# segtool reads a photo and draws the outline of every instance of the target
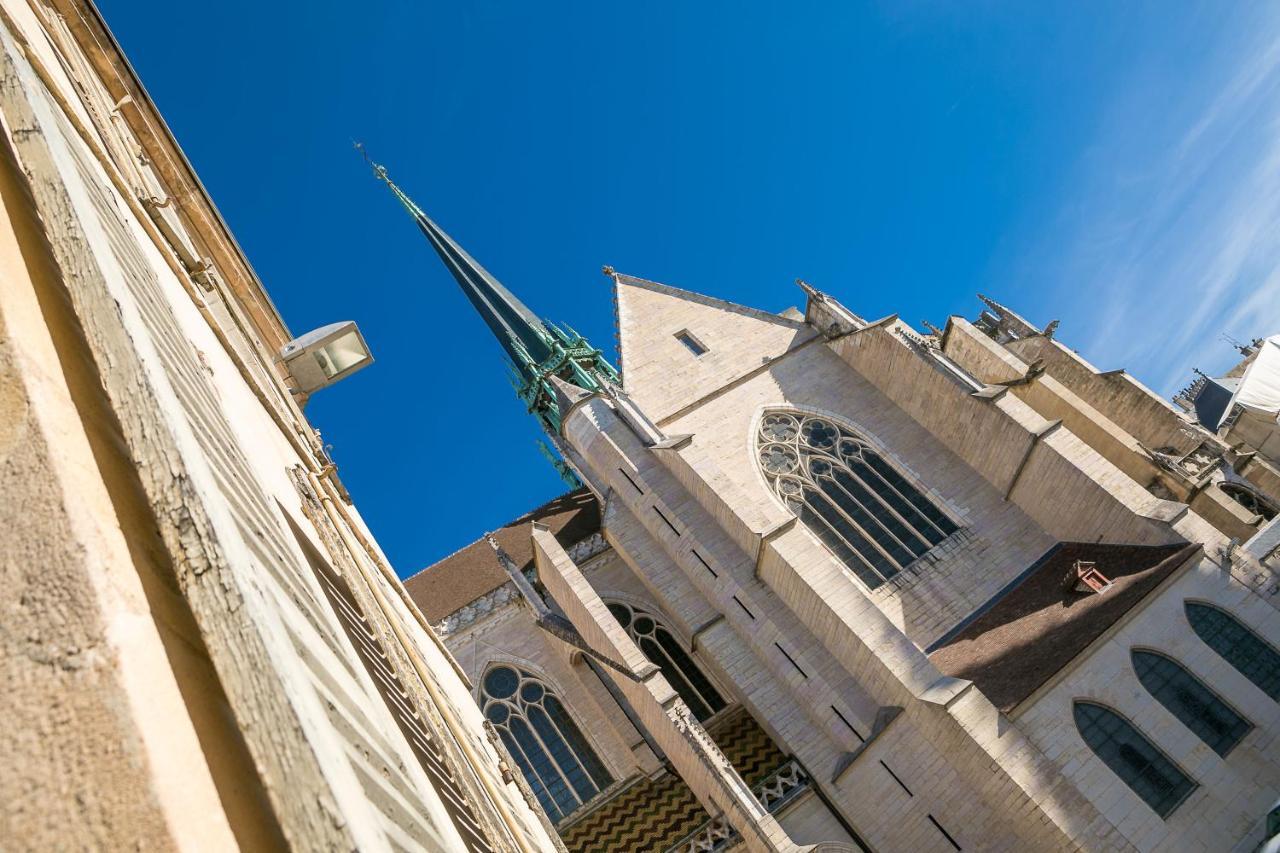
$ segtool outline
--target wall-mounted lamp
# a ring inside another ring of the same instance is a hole
[[[295,385],[295,393],[307,395],[333,384],[372,363],[374,359],[354,321],[345,321],[324,326],[292,340],[281,349],[279,356]]]

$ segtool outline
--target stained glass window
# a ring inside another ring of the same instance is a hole
[[[629,634],[649,660],[659,667],[663,675],[694,714],[699,721],[705,721],[726,706],[726,702],[686,651],[680,645],[670,631],[648,612],[620,602],[608,604],[610,611]]]
[[[792,412],[768,412],[762,419],[757,439],[758,461],[777,495],[828,548],[869,587],[876,588],[958,529],[956,524],[861,436],[827,418]]]
[[[1168,817],[1197,785],[1127,720],[1108,708],[1092,702],[1076,701],[1073,709],[1075,723],[1083,739],[1093,752],[1161,817]]]
[[[1167,709],[1220,755],[1224,756],[1250,731],[1251,725],[1187,670],[1170,658],[1148,651],[1136,650],[1131,653],[1134,669],[1141,683]]]
[[[1195,633],[1218,654],[1274,700],[1280,701],[1280,652],[1228,613],[1214,606],[1188,601],[1185,606],[1188,619]]]
[[[494,726],[544,809],[554,822],[558,823],[611,784],[611,777],[555,693],[542,681],[528,672],[506,665],[489,668],[482,683],[484,715]]]

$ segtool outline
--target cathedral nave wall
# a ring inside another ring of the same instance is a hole
[[[1123,370],[1100,371],[1061,343],[1053,339],[1037,336],[1011,342],[1004,345],[1026,363],[1043,360],[1046,373],[1064,383],[1108,418],[1116,423],[1148,447],[1155,448],[1171,446],[1183,452],[1193,450],[1200,440],[1188,426],[1185,416],[1167,400],[1153,392]]]
[[[868,595],[910,639],[924,648],[977,608],[1041,556],[1055,541],[1015,505],[1003,500],[1001,494],[941,442],[822,345],[788,355],[769,370],[697,408],[667,427],[670,434],[693,433],[693,448],[706,455],[735,486],[745,507],[763,504],[789,516],[765,481],[756,459],[756,431],[761,414],[773,407],[832,417],[857,428],[955,518],[961,529],[914,563],[903,574]],[[850,574],[848,583],[859,584]]]
[[[982,770],[981,782],[990,781],[985,763],[959,769],[952,766],[956,754],[936,747],[937,725],[923,727],[904,713],[872,744],[891,769],[887,771],[869,749],[834,782],[830,781],[841,757],[860,745],[829,708],[836,703],[864,737],[872,733],[871,722],[852,713],[843,700],[856,689],[838,660],[806,633],[805,629],[770,591],[753,586],[752,598],[740,586],[736,593],[751,609],[754,619],[729,604],[723,618],[698,638],[698,661],[725,683],[787,752],[795,754],[857,829],[872,845],[905,845],[927,851],[952,849],[929,819],[931,815],[959,839],[1009,835],[1004,816],[954,783],[957,778]],[[682,573],[628,510],[618,510],[606,516],[611,538],[617,537],[619,554],[672,605],[662,613],[692,604]],[[601,574],[587,570],[593,584],[602,583],[601,594],[625,581],[614,567]],[[761,653],[776,638],[805,669],[803,676],[780,655]],[[910,778],[911,796],[905,796],[889,774],[901,771]],[[1035,843],[1025,835],[1016,845]],[[1053,829],[1035,828],[1055,838]],[[718,572],[726,568],[716,561]]]
[[[718,628],[705,634],[708,657],[722,649],[750,667],[754,656],[765,664],[757,672],[726,670],[756,717],[802,760],[859,831],[877,822],[878,797],[885,788],[878,764],[858,760],[834,783],[828,781],[840,757],[856,740],[835,734],[840,723],[833,713],[824,726],[815,727],[810,715],[847,700],[841,686],[852,676],[855,693],[877,697],[873,706],[907,706],[897,725],[904,733],[898,761],[921,769],[916,794],[926,813],[946,826],[978,825],[1018,847],[1055,847],[1064,842],[1059,825],[1049,821],[1022,826],[1012,819],[1015,811],[1032,806],[1026,783],[1007,775],[1010,767],[1033,784],[1046,784],[1040,764],[1012,761],[1005,769],[944,710],[920,699],[934,683],[951,684],[846,576],[826,549],[796,526],[768,541],[757,580],[753,561],[690,496],[659,459],[668,452],[649,452],[603,401],[594,400],[577,408],[566,424],[568,439],[612,490],[604,523],[609,540],[645,582],[660,590],[681,590],[677,575],[696,585],[724,614],[733,631]],[[943,841],[928,817],[911,826],[884,826],[884,837],[866,836],[873,845],[915,836],[925,850]],[[865,737],[872,731],[867,711],[850,715],[846,704],[841,709]],[[689,557],[691,548],[703,553],[720,575],[713,579]],[[998,744],[1002,750],[1030,749],[1013,731]],[[674,591],[665,610],[677,611],[686,596]],[[956,778],[939,767],[970,780],[969,787],[948,783]],[[802,675],[781,652],[780,645],[803,671]],[[733,598],[735,594],[754,616],[748,616]],[[628,466],[634,484],[618,472]],[[785,689],[773,691],[775,678]],[[778,615],[765,622],[759,614]],[[665,576],[674,563],[679,571]]]
[[[925,361],[898,335],[877,327],[838,340],[833,347],[842,358],[967,463],[1057,540],[1100,541],[1123,543],[1162,543],[1176,540],[1166,522],[1181,506],[1154,497],[1068,430],[1048,420],[1009,393],[975,394]]]
[[[1146,851],[1171,845],[1183,849],[1225,849],[1224,839],[1240,839],[1236,850],[1251,850],[1259,837],[1260,818],[1272,804],[1280,779],[1280,706],[1222,659],[1191,630],[1183,607],[1188,600],[1214,604],[1234,615],[1274,645],[1280,647],[1280,623],[1270,605],[1235,580],[1207,557],[1180,571],[1107,632],[1059,674],[1009,715],[1024,732],[1135,846]],[[1161,819],[1083,743],[1072,717],[1072,702],[1078,699],[1096,700],[1136,722],[1143,734],[1199,785],[1166,819]],[[1134,648],[1159,652],[1183,665],[1255,727],[1223,758],[1152,698],[1136,676],[1130,656]]]
[[[1048,354],[1046,371],[1033,381],[1012,385],[1009,392],[1044,417],[1061,421],[1064,426],[1140,485],[1155,494],[1186,502],[1227,536],[1245,540],[1254,534],[1258,518],[1216,487],[1204,487],[1196,477],[1182,476],[1159,466],[1148,449],[1161,448],[1179,455],[1195,450],[1202,440],[1218,448],[1216,439],[1192,427],[1180,413],[1123,373],[1099,374],[1060,344],[1039,338],[1012,342],[1009,346],[1039,358],[1041,353]],[[962,318],[952,318],[945,337],[945,351],[982,381],[1006,381],[1026,375],[1031,366]],[[1265,459],[1251,458],[1238,469],[1266,494],[1280,494],[1273,468]],[[1095,400],[1139,432],[1132,434],[1087,401]],[[1211,470],[1204,473],[1214,481],[1220,481],[1224,474]]]

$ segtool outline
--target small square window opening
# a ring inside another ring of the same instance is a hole
[[[701,356],[707,352],[708,348],[686,330],[682,330],[674,335],[680,342],[696,356]]]

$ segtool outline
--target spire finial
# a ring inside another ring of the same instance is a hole
[[[553,375],[576,384],[593,388],[617,378],[617,373],[598,351],[572,329],[567,332],[543,321],[441,229],[388,175],[385,168],[371,159],[362,143],[353,144],[372,169],[375,177],[386,184],[412,218],[506,353],[518,377],[518,396],[554,436],[559,427],[558,400],[550,379]]]
[[[371,159],[363,142],[359,141],[353,141],[353,147],[360,152],[363,158],[372,170],[375,177],[379,180],[390,183],[387,171],[384,166],[375,162]]]

